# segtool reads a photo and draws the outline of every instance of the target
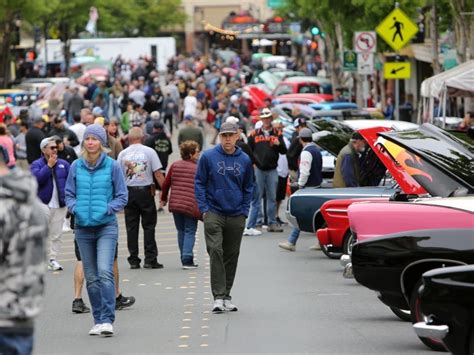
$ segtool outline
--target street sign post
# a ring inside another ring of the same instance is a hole
[[[348,50],[343,52],[343,70],[346,71],[357,71],[357,53],[351,50]]]
[[[418,31],[417,25],[399,8],[396,8],[377,26],[376,31],[382,39],[396,51],[397,51],[404,47]]]
[[[365,31],[361,32],[355,32],[354,39],[354,48],[356,52],[361,53],[375,53],[376,51],[376,33],[373,31]]]
[[[410,62],[388,62],[384,63],[384,78],[387,79],[409,79],[411,76],[411,66]]]
[[[363,75],[372,75],[374,72],[374,57],[372,53],[358,53],[357,58],[357,70],[358,74]]]

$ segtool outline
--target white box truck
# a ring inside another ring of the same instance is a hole
[[[120,55],[125,59],[135,60],[142,56],[152,56],[156,58],[158,70],[165,71],[169,59],[176,55],[176,40],[172,37],[152,37],[148,38],[139,37],[135,38],[106,38],[74,39],[71,40],[71,55],[76,57],[83,56],[97,56],[105,60],[109,60],[113,61]],[[47,51],[45,51],[44,44],[41,48],[39,58],[44,64],[45,53],[47,53],[48,63],[56,62],[61,62],[64,60],[63,51],[63,43],[59,40],[46,40]]]

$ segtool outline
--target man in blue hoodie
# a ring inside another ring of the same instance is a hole
[[[243,231],[245,226],[245,221],[248,214],[253,191],[253,171],[251,159],[235,144],[239,138],[238,125],[226,121],[220,128],[219,133],[221,143],[213,148],[205,151],[199,161],[195,179],[195,193],[199,209],[203,215],[205,235],[207,250],[210,257],[210,265],[211,287],[214,298],[213,313],[219,313],[226,311],[237,311],[237,307],[232,303],[230,293],[235,277]]]

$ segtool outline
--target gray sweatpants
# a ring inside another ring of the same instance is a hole
[[[210,265],[211,287],[214,299],[231,299],[230,292],[233,285],[237,267],[243,231],[245,226],[245,216],[238,216],[234,217],[219,215],[215,213],[209,212],[204,220],[204,227],[207,250],[210,257]]]

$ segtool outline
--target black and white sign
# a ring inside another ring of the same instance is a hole
[[[357,73],[361,75],[372,75],[374,72],[374,55],[371,53],[358,53],[357,62]]]
[[[354,48],[356,52],[361,53],[375,53],[376,51],[376,33],[373,31],[366,31],[362,32],[355,32],[354,41]]]

